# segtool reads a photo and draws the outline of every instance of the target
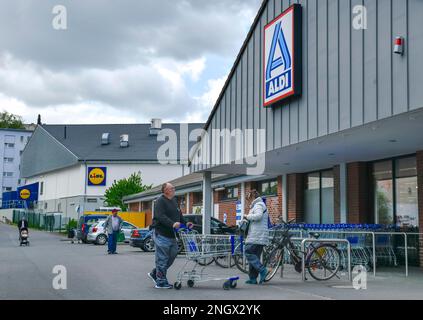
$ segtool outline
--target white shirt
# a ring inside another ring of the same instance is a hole
[[[112,227],[113,231],[118,231],[119,229],[119,218],[117,217],[112,216]]]

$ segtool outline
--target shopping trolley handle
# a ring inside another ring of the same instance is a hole
[[[175,228],[173,229],[177,232],[184,231],[189,231],[193,230],[193,225],[191,224],[189,225],[185,224],[181,224],[179,228]]]

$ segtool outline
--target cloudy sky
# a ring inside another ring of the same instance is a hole
[[[262,0],[19,0],[0,0],[0,109],[21,115],[26,122],[35,122],[38,114],[42,115],[43,123],[124,123],[147,122],[155,116],[171,122],[202,122],[206,120],[211,109],[214,104],[260,5]],[[67,15],[67,30],[55,30],[54,22],[64,23],[52,9],[58,5],[64,5]]]

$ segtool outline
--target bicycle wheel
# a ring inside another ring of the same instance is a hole
[[[203,266],[207,266],[211,264],[215,261],[215,258],[211,257],[209,258],[202,258],[197,261],[199,265]]]
[[[320,281],[326,281],[331,279],[336,275],[340,268],[340,252],[335,246],[327,244],[322,244],[313,248],[308,255],[305,263],[308,270],[310,274],[315,280]]]
[[[281,265],[283,257],[284,250],[279,248],[277,248],[273,250],[265,257],[264,262],[264,266],[268,269],[268,273],[265,279],[265,282],[268,282],[274,277],[278,270]]]
[[[241,272],[248,274],[249,270],[249,265],[247,260],[243,254],[237,254],[232,257],[235,265]]]
[[[222,255],[224,256],[216,257],[215,256],[215,260],[214,258],[216,265],[217,265],[223,268],[228,268],[229,262],[228,260],[230,259],[230,265],[229,267],[231,268],[235,266],[235,261],[234,257],[226,255]]]

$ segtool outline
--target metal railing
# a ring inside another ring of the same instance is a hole
[[[323,235],[333,235],[337,237],[341,237],[348,238],[348,235],[369,236],[371,237],[371,258],[373,271],[373,275],[376,276],[377,272],[378,264],[378,250],[382,247],[377,244],[377,238],[381,236],[402,237],[404,241],[404,252],[405,276],[408,277],[409,275],[409,236],[413,235],[414,236],[423,237],[423,233],[409,232],[391,232],[379,231],[375,232],[369,231],[357,231],[343,230],[337,231],[317,230],[313,230],[310,229],[306,230],[301,230],[301,236],[303,236],[304,232],[316,232]],[[394,252],[393,255],[394,264],[396,264],[396,258]],[[393,248],[387,249],[393,252]],[[322,239],[323,241],[327,241],[329,239]]]

